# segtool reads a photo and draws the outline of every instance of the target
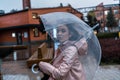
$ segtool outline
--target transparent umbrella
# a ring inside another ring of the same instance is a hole
[[[86,80],[92,80],[98,67],[100,63],[101,57],[101,48],[98,40],[96,36],[93,32],[93,28],[97,26],[95,26],[92,28],[79,18],[76,16],[70,13],[64,12],[55,12],[51,13],[40,15],[40,17],[44,25],[45,29],[45,30],[51,37],[54,41],[55,45],[57,42],[57,47],[54,47],[57,49],[60,43],[61,45],[64,40],[64,43],[66,38],[70,39],[69,40],[69,42],[67,46],[72,45],[74,45],[78,50],[79,55],[79,59],[82,64],[86,77]],[[65,37],[65,39],[64,39],[63,39],[65,35],[63,33],[66,32],[66,30],[62,29],[62,26],[67,26],[67,27],[69,30],[70,35]],[[84,45],[86,41],[87,45],[87,47]],[[83,42],[80,40],[84,40]],[[63,32],[61,33],[59,32]],[[85,48],[87,49],[84,49]]]

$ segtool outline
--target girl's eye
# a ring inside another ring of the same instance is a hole
[[[63,33],[67,31],[64,29],[61,30],[62,34]]]
[[[57,32],[60,32],[65,33],[67,31],[64,29],[60,29],[62,30],[57,30]]]

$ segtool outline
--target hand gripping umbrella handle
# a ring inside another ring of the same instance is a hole
[[[35,68],[35,67],[39,66],[37,64],[33,64],[31,68],[31,69],[34,74],[39,74],[37,73],[42,72],[42,70],[41,72],[39,67],[36,71]],[[44,76],[42,79],[43,80],[48,80],[49,79],[49,75],[48,75],[44,73],[43,72]],[[41,80],[41,79],[40,78],[40,80]]]

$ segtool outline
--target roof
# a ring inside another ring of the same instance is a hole
[[[38,14],[38,15],[43,14],[50,12],[61,11],[69,12],[75,14],[77,15],[75,16],[80,16],[81,18],[81,15],[84,15],[78,11],[70,6],[65,6],[63,7],[59,7],[45,8],[36,8],[28,9],[17,11],[11,13],[7,13],[2,15],[0,15],[0,28],[3,28],[4,30],[4,28],[21,26],[22,24],[22,26],[30,24],[34,24],[38,25],[40,23],[39,20],[40,19],[33,19],[32,17],[32,13],[34,13],[34,12]]]
[[[78,11],[78,10],[74,8],[70,5],[66,6],[61,7],[61,6],[56,7],[52,7],[40,8],[34,8],[28,9],[30,8],[26,9],[13,12],[5,13],[1,15],[0,16],[8,15],[18,13],[27,11],[32,10],[46,10],[51,9],[62,8],[66,8],[70,7],[77,12],[81,14],[82,14],[82,13]],[[2,11],[3,11],[3,10],[2,9]]]

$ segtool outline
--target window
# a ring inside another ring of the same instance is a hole
[[[34,37],[39,37],[39,32],[38,28],[34,28],[33,30],[34,34]]]
[[[100,16],[103,16],[103,12],[100,12]]]
[[[110,11],[104,11],[104,14],[107,15],[108,15],[108,12]]]
[[[26,32],[24,32],[24,38],[28,38],[28,33]]]
[[[37,19],[38,15],[37,13],[32,13],[32,17],[33,19]]]
[[[103,16],[103,12],[101,11],[97,13],[97,17]]]
[[[16,37],[16,35],[13,31],[12,36],[12,37]]]
[[[118,10],[114,10],[114,14],[119,14],[119,11]]]

